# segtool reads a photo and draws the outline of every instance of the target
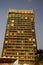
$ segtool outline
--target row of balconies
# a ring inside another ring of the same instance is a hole
[[[26,30],[32,32],[32,29],[34,29],[33,27],[29,27],[29,25],[28,26],[22,26],[20,25],[21,26],[9,27],[9,28],[7,28],[7,30],[11,31],[11,32],[18,31],[22,32],[22,29],[23,31],[26,31]],[[21,30],[21,31],[20,30]]]
[[[9,53],[13,54],[17,54],[17,53],[22,55],[23,54],[29,54],[30,55],[35,54],[36,51],[33,50],[23,51],[22,52],[20,51],[17,52],[17,50],[15,51],[6,51],[8,52],[4,51],[6,53],[7,53],[11,54]]]
[[[12,23],[16,25],[18,24],[22,25],[20,24],[27,24],[31,25],[31,21],[30,23],[29,20],[22,20],[18,19],[20,20],[8,20],[8,23],[6,24],[12,24]],[[22,22],[21,23],[21,21],[22,21]],[[33,25],[33,24],[32,23],[32,25]]]
[[[31,48],[29,49],[13,49],[9,48],[11,49],[8,48],[4,50],[7,50],[9,53],[9,51],[14,52],[18,52],[16,51],[21,52],[29,52],[30,49],[30,51],[34,49]],[[35,52],[35,51],[34,50],[34,52]]]
[[[6,57],[10,58],[11,57],[12,58],[19,59],[19,61],[24,61],[35,60],[35,57],[37,56],[32,57],[34,56],[29,56],[31,57],[27,56],[29,57],[23,56],[13,56],[9,55],[11,56],[5,55],[7,56],[2,56],[4,57],[8,58]]]
[[[26,44],[22,44],[20,45],[6,45],[3,47],[12,48],[23,48],[21,47],[26,48],[34,47],[34,44],[29,45],[31,44],[25,45]],[[35,43],[35,45],[36,45],[36,44]]]
[[[31,37],[35,37],[35,34],[30,33],[26,34],[28,33],[20,34],[22,33],[16,33],[12,32],[14,33],[10,32],[12,33],[8,32],[10,33],[6,34],[5,38],[6,36],[6,38],[11,37],[25,37],[23,38],[28,37],[28,38]]]
[[[25,54],[30,55],[34,55],[36,52],[36,50],[30,50],[30,49],[27,51],[28,50],[24,51],[26,50],[21,51],[17,50],[10,50],[4,49],[4,53],[13,54],[19,54],[21,55]],[[7,52],[6,53],[6,51],[7,51]]]
[[[28,42],[28,45],[32,45],[34,41],[35,45],[36,44],[36,40],[34,38],[33,40],[29,38],[29,40],[20,40],[12,38],[13,39],[7,38],[6,39],[4,43],[7,44],[11,44],[12,42],[12,46],[14,43],[14,45],[18,43],[19,44],[21,44],[26,45]]]
[[[4,46],[4,48],[13,49],[25,49],[34,48],[35,47],[36,49],[36,45],[34,46],[25,46],[21,45],[23,46],[6,46],[8,47]]]
[[[23,54],[25,55],[21,54],[23,55],[18,54],[17,56],[17,53],[13,54],[9,54],[11,53],[7,54],[9,53],[3,53],[3,56],[9,57],[7,56],[12,57],[18,58],[17,57],[21,59],[22,59],[22,60],[27,58],[27,59],[31,58],[35,58],[37,56],[35,54],[31,55],[26,54],[28,55]]]
[[[33,43],[29,44],[31,43],[26,44],[28,43],[24,44],[26,43],[21,44],[19,43],[12,43],[14,44],[11,43],[7,45],[6,43],[5,46],[23,46],[21,45],[26,46],[33,46]]]
[[[22,17],[18,17],[20,16],[16,17],[14,16],[13,18],[13,16],[8,18],[8,21],[12,20],[11,21],[13,20],[17,22],[17,21],[21,21],[19,22],[23,21],[27,21],[32,22],[33,21],[34,23],[34,18],[33,17],[25,16],[25,14],[23,18],[23,14]]]

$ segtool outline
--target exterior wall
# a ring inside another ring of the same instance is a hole
[[[13,65],[13,63],[0,63],[0,65]]]
[[[28,61],[28,63],[24,62],[22,62],[18,65],[35,65],[35,62]]]
[[[26,64],[26,65],[43,65],[43,62],[39,62],[39,64],[35,64],[35,62],[29,62],[29,64]],[[0,63],[0,65],[13,65],[13,63]],[[23,65],[23,64],[18,64],[18,65]],[[25,65],[25,64],[24,65]]]
[[[22,60],[25,64],[25,62],[28,63],[30,62],[28,61],[32,61],[30,60],[34,61],[36,57],[37,46],[36,41],[35,27],[34,24],[35,23],[34,20],[34,12],[31,10],[15,10],[17,11],[13,10],[9,10],[8,13],[8,17],[7,22],[5,35],[4,44],[2,55],[4,57],[13,57],[17,59],[19,59],[19,60],[22,64]]]

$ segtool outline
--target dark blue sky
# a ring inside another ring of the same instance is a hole
[[[37,46],[39,50],[39,48],[43,49],[43,0],[0,0],[0,56],[2,51],[4,40],[5,32],[7,20],[7,11],[9,8],[18,9],[27,9],[28,10],[33,9],[35,13],[35,26],[36,32]]]

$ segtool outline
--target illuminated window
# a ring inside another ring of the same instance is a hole
[[[8,43],[8,40],[6,40],[5,43]]]
[[[36,44],[33,44],[34,47],[36,47]]]
[[[3,58],[6,58],[6,56],[3,56]]]
[[[32,40],[35,42],[35,39]]]
[[[11,20],[12,24],[14,21],[15,20]]]
[[[4,49],[4,52],[6,52],[6,49]]]
[[[16,33],[13,34],[16,35]]]
[[[14,58],[14,57],[15,56],[11,57]]]
[[[23,64],[23,65],[27,65],[27,64]],[[29,64],[28,64],[29,65]]]
[[[9,35],[9,31],[7,31],[6,34],[7,37]]]
[[[9,55],[8,58],[10,58]]]
[[[8,27],[9,29],[9,24],[7,25]]]
[[[24,33],[24,31],[20,32],[23,33]]]
[[[27,19],[27,17],[24,18]]]
[[[30,41],[33,39],[29,38],[29,42]]]
[[[14,26],[13,22],[11,25],[12,26]]]
[[[31,21],[33,21],[33,18],[31,16]]]
[[[19,29],[17,32],[20,33]]]
[[[18,56],[18,51],[17,54]]]
[[[2,54],[5,55],[5,53]]]
[[[34,29],[32,29],[32,32],[34,32]]]
[[[6,33],[6,36],[8,36],[8,33]]]
[[[17,59],[19,58],[18,56]]]

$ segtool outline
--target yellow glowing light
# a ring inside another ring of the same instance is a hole
[[[35,39],[32,40],[35,41]]]
[[[26,65],[28,64],[24,64],[22,65]]]
[[[16,35],[16,33],[13,34]]]
[[[6,56],[3,56],[3,58],[6,58]]]
[[[24,31],[21,32],[24,33]]]
[[[15,20],[10,21],[13,23],[14,21]]]
[[[36,44],[33,44],[34,47],[36,47]]]
[[[4,52],[6,52],[6,49],[4,49]]]
[[[18,56],[18,51],[17,54]]]
[[[5,35],[8,36],[8,33]]]
[[[27,19],[27,17],[24,18]]]
[[[12,58],[14,58],[13,56]]]
[[[6,43],[8,43],[7,39],[5,42]]]
[[[33,39],[29,38],[29,42],[30,41]]]
[[[17,32],[20,33],[19,29]]]
[[[7,25],[8,27],[9,29],[9,24]]]
[[[12,26],[14,26],[13,22],[11,25]]]
[[[2,54],[5,55],[5,53]]]
[[[32,29],[32,32],[34,32],[34,29]]]
[[[9,55],[8,58],[10,58]]]
[[[17,59],[19,58],[18,56]]]

